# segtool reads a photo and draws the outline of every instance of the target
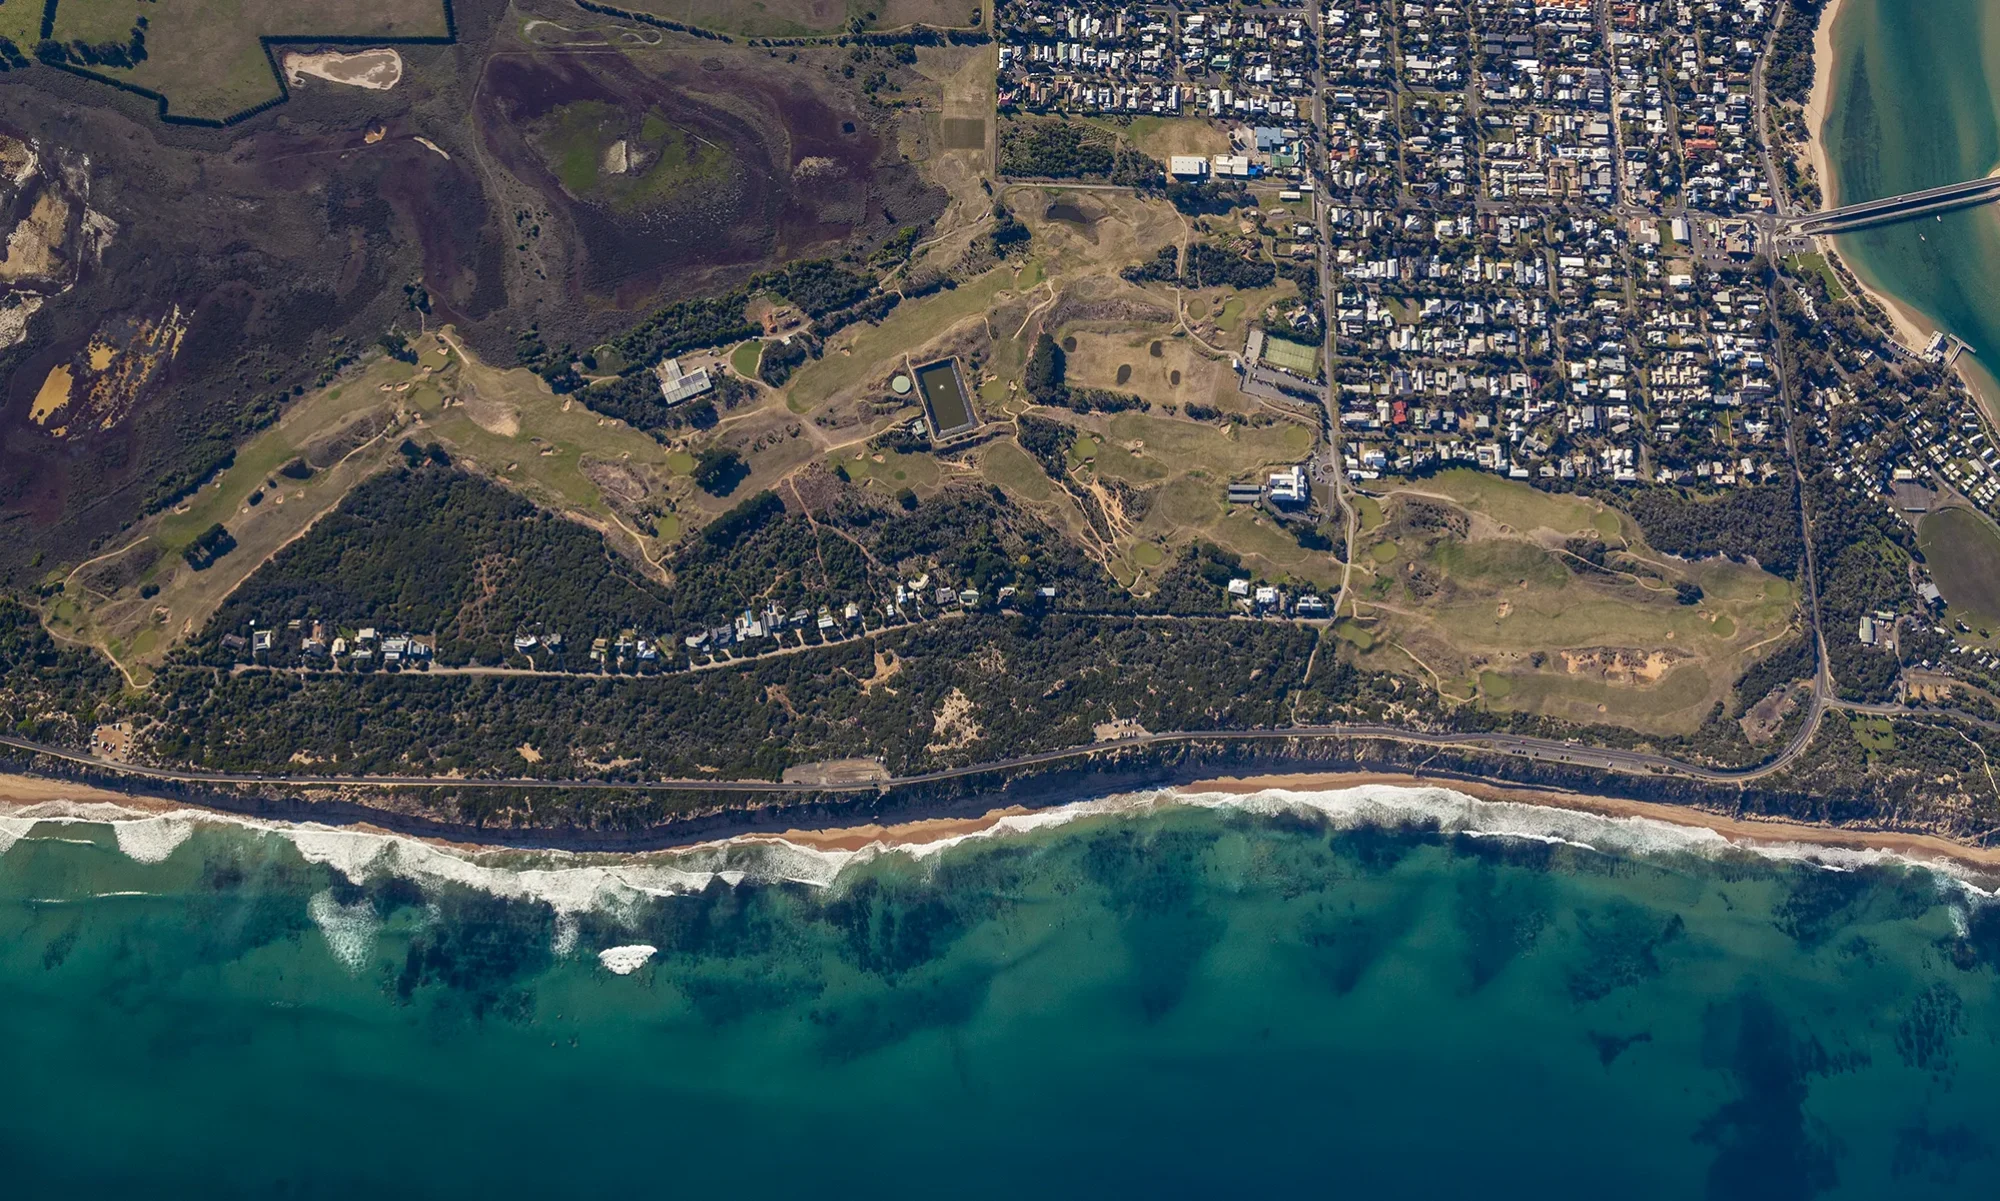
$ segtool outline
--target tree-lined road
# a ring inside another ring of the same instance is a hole
[[[1814,708],[1798,734],[1778,755],[1760,765],[1741,769],[1712,768],[1649,752],[1585,746],[1558,740],[1487,732],[1427,733],[1393,726],[1359,723],[1290,726],[1251,730],[1219,730],[1148,733],[951,768],[874,780],[822,784],[760,780],[673,779],[628,781],[599,778],[572,779],[378,775],[307,775],[213,772],[164,768],[121,762],[11,736],[0,736],[0,746],[47,756],[110,773],[181,784],[204,784],[228,787],[263,786],[297,789],[338,787],[673,791],[767,794],[878,792],[1008,772],[1121,751],[1186,743],[1315,740],[1391,741],[1421,747],[1486,751],[1550,763],[1642,775],[1668,775],[1716,784],[1748,783],[1782,770],[1803,752],[1824,709],[1831,706],[1817,692]]]

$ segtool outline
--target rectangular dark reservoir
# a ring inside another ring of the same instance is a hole
[[[954,357],[933,362],[916,369],[915,375],[935,437],[940,439],[949,438],[969,431],[977,426],[978,421],[958,367],[958,360]]]

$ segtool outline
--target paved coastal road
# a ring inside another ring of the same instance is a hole
[[[1721,784],[1751,782],[1784,769],[1804,750],[1826,705],[1816,700],[1812,714],[1793,741],[1772,759],[1759,766],[1734,770],[1709,768],[1653,753],[1583,746],[1551,739],[1493,733],[1422,733],[1388,725],[1344,724],[1143,734],[950,769],[877,780],[821,784],[751,780],[672,779],[629,782],[606,779],[482,778],[370,775],[330,776],[203,772],[127,764],[11,736],[0,736],[0,745],[118,774],[175,783],[235,786],[412,788],[417,787],[694,791],[760,794],[874,792],[1012,771],[1124,750],[1198,742],[1248,742],[1323,739],[1389,740],[1413,746],[1490,751],[1544,762],[1643,775],[1665,775]]]

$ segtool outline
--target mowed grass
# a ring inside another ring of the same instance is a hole
[[[965,285],[898,306],[878,325],[863,324],[838,334],[823,356],[800,369],[785,392],[792,412],[805,413],[876,375],[886,376],[901,365],[903,357],[963,322],[988,310],[996,296],[1015,285],[1015,270],[1001,265]]]
[[[126,44],[139,16],[146,16],[146,58],[131,68],[99,67],[99,73],[167,95],[171,114],[220,119],[283,94],[258,38],[268,36],[442,37],[448,30],[440,0],[330,0],[305,8],[280,0],[59,0],[53,36],[57,41]],[[31,8],[36,17],[31,35],[15,41],[26,49],[39,39],[40,6],[17,2],[0,8],[9,23]]]
[[[1837,301],[1846,297],[1846,290],[1823,254],[1807,253],[1787,257],[1782,261],[1785,267],[1798,273],[1818,275],[1825,285],[1831,298]]]
[[[598,414],[574,398],[553,396],[531,371],[493,368],[467,355],[450,334],[452,372],[444,384],[462,403],[422,409],[429,433],[460,458],[470,458],[479,470],[523,492],[541,505],[577,517],[653,557],[672,536],[663,520],[658,537],[646,539],[616,508],[584,468],[585,462],[612,463],[633,471],[654,470],[680,478],[693,463],[683,451],[677,455],[626,423]],[[673,490],[655,498],[685,518],[691,509],[686,481],[675,479]]]
[[[1614,529],[1623,528],[1622,516],[1591,500],[1542,492],[1528,485],[1472,469],[1458,468],[1445,471],[1401,490],[1417,494],[1437,494],[1472,512],[1481,513],[1517,532],[1525,533],[1540,529],[1564,533],[1604,533],[1606,527],[1599,524],[1601,518],[1609,517]]]
[[[1266,340],[1263,355],[1264,360],[1283,369],[1308,378],[1316,378],[1318,371],[1318,347],[1273,335]]]
[[[0,5],[0,35],[11,41],[25,53],[30,55],[40,36],[40,25],[43,9],[40,4],[18,3]]]
[[[1972,625],[1990,627],[2000,624],[2000,532],[1988,520],[1969,509],[1953,505],[1929,513],[1919,522],[1919,547],[1937,585],[1954,615]]]
[[[141,685],[186,632],[197,631],[242,580],[374,474],[401,464],[400,443],[438,443],[457,464],[514,488],[535,502],[597,528],[628,556],[652,564],[701,511],[688,475],[694,458],[566,397],[553,396],[531,371],[488,367],[466,354],[449,329],[424,340],[418,365],[378,357],[356,372],[296,402],[278,422],[239,448],[233,464],[182,504],[135,526],[116,548],[152,559],[109,592],[94,590],[91,568],[82,569],[49,620],[58,632],[100,646]],[[592,478],[609,467],[647,481],[655,528],[650,535],[636,527]],[[216,522],[226,527],[237,546],[202,572],[188,567],[180,553]],[[304,480],[291,479],[279,469],[303,456],[319,468]],[[139,595],[148,584],[159,589],[152,597]]]
[[[891,451],[850,456],[843,454],[832,460],[831,465],[839,467],[852,481],[874,487],[893,495],[907,488],[927,491],[936,487],[939,477],[939,468],[935,458],[927,454],[906,454]]]
[[[1226,509],[1222,496],[1229,482],[1305,460],[1315,445],[1315,432],[1305,424],[1273,419],[1240,394],[1226,352],[1211,356],[1176,330],[1174,290],[1122,281],[1119,269],[1146,260],[1184,235],[1184,218],[1158,199],[1020,185],[1006,190],[1003,199],[1033,232],[1032,264],[1047,266],[1046,289],[1020,290],[1006,318],[994,317],[994,351],[986,369],[1006,380],[1019,381],[1017,353],[1040,329],[1066,346],[1071,384],[1134,393],[1150,403],[1151,411],[1082,415],[1051,409],[1038,415],[1074,426],[1063,483],[1078,494],[1100,484],[1113,485],[1106,505],[1124,511],[1106,547],[1072,500],[1017,446],[987,452],[979,463],[983,477],[1022,503],[1040,505],[1088,545],[1096,546],[1113,575],[1144,589],[1147,576],[1197,541],[1209,541],[1238,554],[1259,578],[1323,589],[1336,584],[1341,564],[1333,554],[1300,546],[1297,533],[1267,512]],[[1263,292],[1244,296],[1216,287],[1202,292],[1203,312],[1227,310],[1238,323],[1261,308]],[[1193,420],[1179,415],[1194,402],[1251,418],[1246,421]],[[1026,407],[1026,398],[997,384],[984,395],[989,402],[1013,394],[1009,413]],[[1141,136],[1171,128],[1165,123],[1132,123]],[[1129,507],[1119,499],[1124,487],[1139,495]],[[1199,132],[1200,122],[1171,127]]]
[[[1756,569],[1722,560],[1677,565],[1622,534],[1637,531],[1630,519],[1593,501],[1538,492],[1527,485],[1473,472],[1450,472],[1390,491],[1375,524],[1357,548],[1356,571],[1374,576],[1359,589],[1358,610],[1379,642],[1367,665],[1402,672],[1493,709],[1526,711],[1583,723],[1610,722],[1647,732],[1682,733],[1697,728],[1742,672],[1795,618],[1797,592],[1790,583]],[[1575,536],[1604,538],[1613,548],[1610,571],[1593,571],[1561,550]],[[1462,535],[1417,516],[1416,504],[1454,507],[1465,515]],[[1684,580],[1702,587],[1701,603],[1681,605],[1672,586]]]
[[[1341,563],[1330,553],[1302,548],[1293,532],[1261,510],[1225,507],[1222,494],[1229,479],[1298,460],[1311,450],[1313,435],[1308,429],[1285,422],[1262,427],[1228,426],[1128,411],[1108,418],[1082,419],[1068,458],[1071,471],[1148,490],[1153,499],[1128,535],[1118,539],[1126,566],[1150,570],[1169,559],[1175,549],[1199,541],[1210,541],[1243,557],[1248,568],[1262,579],[1327,588],[1336,585]],[[1019,501],[1034,504],[1050,499],[1056,492],[1039,465],[1011,442],[1005,451],[990,451],[981,465],[985,478]]]
[[[199,629],[230,592],[261,563],[340,502],[353,487],[395,461],[401,426],[388,420],[397,407],[395,388],[408,386],[415,369],[395,360],[379,359],[357,375],[299,400],[282,419],[240,447],[232,465],[180,505],[141,523],[110,548],[152,560],[114,592],[98,592],[88,585],[92,577],[81,571],[64,604],[49,613],[52,629],[102,648],[136,684],[144,684],[183,631]],[[181,555],[194,539],[218,522],[228,529],[237,546],[203,572],[192,571]],[[301,482],[278,474],[278,468],[330,441],[354,446]],[[373,438],[340,436],[363,421],[383,428]],[[159,588],[155,596],[140,596],[141,587]]]
[[[515,488],[537,503],[597,527],[625,553],[652,563],[698,513],[687,474],[695,459],[565,396],[555,396],[529,370],[493,368],[469,357],[448,331],[427,339],[417,366],[384,357],[291,405],[281,420],[236,450],[235,463],[183,503],[134,526],[123,543],[153,561],[111,593],[72,587],[72,602],[49,616],[55,631],[99,646],[141,686],[184,633],[197,632],[243,579],[373,474],[402,463],[401,442],[438,442],[457,464]],[[654,533],[638,531],[589,475],[586,459],[601,473],[606,463],[653,479]],[[183,562],[182,549],[218,521],[237,546],[200,573]],[[321,469],[298,481],[277,470],[300,455],[315,459]],[[153,597],[137,594],[148,583],[161,588]]]
[[[1189,155],[1204,157],[1230,153],[1232,148],[1228,133],[1219,125],[1201,117],[1162,117],[1149,115],[1134,117],[1128,123],[1102,118],[1089,119],[1088,123],[1113,133],[1131,147],[1163,162],[1174,156]]]
[[[1314,436],[1305,426],[1284,421],[1260,428],[1241,426],[1219,428],[1210,424],[1128,411],[1113,416],[1108,423],[1112,438],[1140,444],[1140,452],[1165,463],[1205,469],[1211,473],[1227,478],[1261,466],[1294,463],[1306,457],[1312,451]]]

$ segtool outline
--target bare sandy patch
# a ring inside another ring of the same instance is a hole
[[[324,51],[310,54],[288,52],[283,56],[282,63],[289,86],[300,86],[309,77],[347,86],[361,87],[370,90],[388,90],[401,81],[404,63],[396,50],[384,47],[352,52]]]
[[[100,788],[72,781],[9,773],[0,775],[0,815],[11,815],[26,807],[55,803],[111,803],[142,809],[184,807],[180,802]]]
[[[70,207],[55,190],[44,190],[37,198],[29,214],[8,234],[5,260],[0,262],[0,280],[12,281],[53,276],[61,270],[60,252],[67,235]]]
[[[1686,657],[1662,650],[1645,651],[1630,649],[1598,649],[1560,652],[1566,673],[1571,675],[1588,674],[1600,676],[1608,682],[1651,684],[1658,683],[1676,663]]]
[[[870,678],[862,682],[862,691],[865,696],[878,688],[882,688],[894,695],[894,690],[887,688],[888,682],[901,672],[903,664],[893,650],[878,650],[874,654],[874,672]]]
[[[30,411],[30,421],[37,425],[46,425],[49,420],[69,404],[73,382],[72,375],[67,366],[59,365],[51,370],[38,391]]]
[[[1823,140],[1823,127],[1828,113],[1836,65],[1831,33],[1839,16],[1844,0],[1832,0],[1821,11],[1815,33],[1814,44],[1815,75],[1805,112],[1808,155],[1821,187],[1824,207],[1831,208],[1838,205],[1837,190]],[[1794,9],[1786,13],[1787,19],[1801,19]]]
[[[513,406],[481,396],[476,392],[469,392],[458,401],[466,416],[483,430],[489,433],[508,438],[518,437],[521,428],[519,411]]]
[[[1206,779],[1178,787],[1181,793],[1216,792],[1243,795],[1271,790],[1322,791],[1377,785],[1422,788],[1443,788],[1479,799],[1575,810],[1615,818],[1643,818],[1714,831],[1730,841],[1751,847],[1805,845],[1857,851],[1880,850],[1919,860],[1947,860],[1983,869],[2000,868],[2000,848],[1967,845],[1939,835],[1796,822],[1754,815],[1728,816],[1698,807],[1610,798],[1563,791],[1396,774],[1324,772]],[[842,832],[826,831],[819,836],[830,841]],[[980,818],[980,826],[993,824]]]
[[[18,293],[8,299],[12,301],[9,307],[0,308],[0,349],[11,347],[26,339],[29,322],[44,304],[43,297],[30,293]]]
[[[927,748],[934,752],[961,749],[983,737],[983,730],[975,718],[975,705],[960,689],[953,688],[942,701],[934,720],[934,738]]]

